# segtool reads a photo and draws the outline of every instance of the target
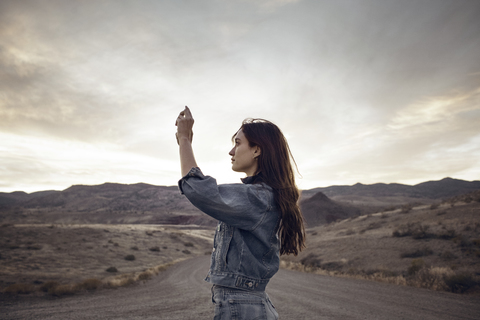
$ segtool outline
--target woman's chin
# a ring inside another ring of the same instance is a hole
[[[236,172],[240,172],[238,173],[242,172],[244,172],[235,167],[235,165],[232,165],[232,171]]]

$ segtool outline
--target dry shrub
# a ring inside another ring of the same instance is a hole
[[[42,246],[41,245],[31,244],[33,245],[29,245],[25,248],[28,250],[41,250],[42,248]]]
[[[158,274],[160,272],[166,271],[168,267],[169,267],[182,260],[176,260],[178,261],[173,261],[154,267],[156,274]]]
[[[387,268],[382,267],[382,268],[375,269],[371,269],[366,271],[363,271],[363,274],[365,274],[369,276],[374,275],[380,275],[387,278],[390,277],[396,277],[399,275],[398,273]]]
[[[40,290],[44,292],[48,292],[51,288],[58,286],[60,284],[56,281],[48,281],[46,282],[40,286]]]
[[[364,229],[360,231],[360,234],[362,234],[367,231],[369,230],[378,229],[382,227],[383,223],[384,222],[373,222],[371,223]]]
[[[454,238],[457,237],[456,231],[453,229],[449,229],[437,235],[437,238],[440,239],[445,240],[449,240]]]
[[[301,263],[283,260],[280,260],[280,267],[284,269],[317,274],[341,277],[344,277],[358,279],[364,279],[383,282],[395,284],[400,285],[406,285],[406,281],[403,276],[384,268],[382,269],[369,270],[367,271],[360,270],[355,267],[350,267],[345,273],[339,270],[331,271],[326,270],[315,267],[306,266]]]
[[[113,288],[118,287],[122,287],[130,285],[136,282],[132,274],[122,274],[124,275],[120,275],[114,278],[109,280],[107,284],[108,284],[109,287]]]
[[[322,260],[317,255],[310,253],[310,254],[300,260],[301,264],[305,266],[306,267],[314,268],[318,268],[321,266]]]
[[[433,254],[433,252],[429,247],[425,247],[423,248],[417,249],[413,251],[405,252],[401,253],[400,256],[402,258],[417,258],[425,256],[428,256]]]
[[[392,236],[395,237],[402,237],[411,236],[413,233],[412,228],[413,230],[414,225],[413,223],[409,223],[406,225],[400,225],[397,229],[393,231]]]
[[[321,264],[320,267],[321,268],[328,271],[340,271],[342,270],[344,265],[342,262],[332,261],[333,262],[329,262]]]
[[[179,259],[167,263],[150,268],[142,272],[137,275],[133,274],[127,274],[119,275],[107,281],[107,286],[111,288],[128,286],[133,284],[137,281],[145,281],[151,279],[155,275],[162,271],[165,271],[169,266],[173,265],[178,262],[184,259]]]
[[[456,293],[463,293],[480,285],[479,279],[470,274],[464,273],[460,273],[456,274],[448,275],[444,278],[447,290]]]
[[[343,273],[343,269],[346,265],[346,261],[340,260],[342,261],[333,261],[322,263],[322,260],[316,255],[312,253],[300,260],[300,263],[292,263],[294,262],[289,263],[286,261],[284,262],[284,266],[288,265],[288,269],[292,268],[295,270],[313,273],[328,274],[332,273],[336,274],[339,273]]]
[[[435,237],[435,235],[431,233],[428,232],[430,226],[426,225],[422,225],[419,223],[409,223],[405,225],[400,225],[397,229],[393,231],[392,236],[395,237],[402,237],[411,236],[415,239],[424,239],[431,238]]]
[[[422,268],[411,277],[408,280],[408,284],[412,286],[430,289],[439,291],[442,290],[446,290],[447,287],[445,281],[445,277],[454,275],[454,271],[448,268],[439,267],[426,268]]]
[[[480,281],[471,274],[464,272],[457,273],[451,269],[442,267],[437,267],[427,268],[422,268],[407,280],[409,285],[424,288],[440,291],[448,291],[456,293],[463,293],[473,289],[480,285]]]
[[[403,205],[401,208],[401,213],[408,213],[413,209],[413,205],[411,204],[405,204],[407,205]]]
[[[150,268],[143,272],[139,274],[136,278],[136,280],[142,280],[144,281],[149,279],[153,277],[153,275],[158,275],[158,273],[163,271],[167,270],[168,267],[176,263],[181,260],[177,260],[179,261],[173,261],[160,265]]]
[[[472,241],[473,245],[474,245],[480,248],[480,238],[478,239],[473,239]]]
[[[435,235],[431,233],[428,232],[428,231],[430,227],[431,226],[418,224],[417,229],[416,227],[413,231],[412,237],[415,239],[426,239],[435,237]]]
[[[449,268],[441,267],[426,267],[422,259],[414,259],[416,260],[422,260],[414,265],[412,260],[412,265],[409,269],[408,285],[440,291],[450,291],[456,293],[463,293],[480,285],[480,280],[471,274],[464,272],[458,273]],[[415,272],[410,272],[413,267],[416,268]]]
[[[101,280],[94,278],[89,278],[91,279],[87,279],[80,283],[76,285],[79,290],[83,289],[86,290],[95,290],[101,288],[103,284]]]
[[[425,267],[425,263],[423,259],[413,259],[410,266],[407,271],[408,273],[408,275],[413,275]]]
[[[449,291],[459,293],[468,292],[480,287],[480,277],[469,274],[464,272],[458,273],[450,268],[440,267],[427,267],[423,259],[413,259],[412,264],[408,270],[408,276],[401,275],[384,268],[368,270],[360,270],[355,267],[351,267],[345,272],[339,270],[331,271],[321,269],[317,267],[307,266],[303,263],[284,260],[280,260],[280,267],[284,269],[326,275],[371,280],[399,285],[406,285],[440,291]],[[311,255],[309,259],[314,259],[315,255]]]
[[[399,285],[406,285],[406,279],[402,276],[388,269],[378,269],[373,272],[369,271],[365,273],[361,273],[355,278],[366,279],[381,282],[389,283]]]
[[[280,267],[286,269],[296,271],[311,273],[322,274],[328,274],[328,272],[317,267],[309,265],[305,265],[302,263],[283,260],[281,260],[280,263]]]
[[[449,261],[453,260],[457,258],[457,256],[450,251],[447,250],[443,252],[442,253],[440,256],[444,261]]]
[[[98,279],[94,278],[87,279],[79,283],[73,284],[60,284],[55,281],[49,281],[38,287],[31,284],[15,284],[11,285],[4,290],[5,293],[10,294],[28,294],[34,292],[38,289],[53,296],[57,296],[72,295],[83,290],[95,290],[104,287],[108,287],[112,288],[128,286],[133,284],[137,281],[145,281],[150,279],[155,275],[162,271],[165,271],[167,268],[184,259],[179,259],[164,264],[153,267],[135,276],[135,274],[127,274],[119,275],[104,282]],[[108,269],[117,269],[112,267]]]
[[[25,284],[20,283],[16,284],[13,284],[5,288],[4,292],[8,294],[28,294],[33,292],[36,291],[36,287],[34,285],[30,284]]]
[[[356,233],[352,228],[350,228],[344,233],[347,235],[352,235]]]
[[[458,237],[453,239],[453,241],[459,245],[462,252],[466,253],[467,254],[475,254],[475,246],[473,241],[463,236],[458,236]]]
[[[55,296],[72,295],[78,291],[78,287],[77,289],[76,285],[70,284],[64,284],[62,285],[54,286],[48,290],[48,294]]]
[[[166,271],[165,270],[169,267],[165,265],[161,265],[156,267],[155,268],[156,274],[158,274],[160,272]]]
[[[140,281],[144,281],[148,280],[152,278],[154,274],[154,271],[150,269],[140,273],[137,277],[137,280]]]

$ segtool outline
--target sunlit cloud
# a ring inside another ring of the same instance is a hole
[[[452,122],[459,114],[469,111],[476,110],[480,111],[480,88],[466,93],[458,93],[448,96],[426,98],[412,104],[397,112],[396,116],[389,125],[390,129],[397,130],[404,129],[423,125],[436,124],[438,128],[441,126],[443,130],[445,125]]]
[[[166,177],[171,181],[178,180],[179,176],[175,172],[178,166],[177,161],[166,160],[153,157],[144,156],[140,154],[127,152],[116,145],[105,143],[88,143],[63,140],[44,139],[40,138],[20,136],[9,134],[0,134],[0,139],[4,142],[0,145],[1,175],[0,187],[10,189],[28,191],[37,191],[41,188],[62,190],[70,186],[72,181],[78,181],[78,184],[101,184],[105,182],[134,183],[143,182],[153,184],[162,184]]]

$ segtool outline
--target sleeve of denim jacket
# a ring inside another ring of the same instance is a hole
[[[215,179],[209,176],[205,176],[199,168],[192,168],[188,174],[184,177],[178,183],[181,193],[185,195],[194,206],[210,216],[227,224],[241,229],[252,230],[256,228],[262,220],[267,212],[270,208],[273,195],[269,187],[261,184],[222,184],[218,185]]]

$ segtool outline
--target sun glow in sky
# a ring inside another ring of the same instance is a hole
[[[129,183],[143,182],[158,185],[175,185],[181,176],[175,134],[174,120],[186,104],[190,107],[195,118],[194,147],[199,167],[222,183],[237,182],[242,175],[231,171],[230,155],[231,137],[246,117],[260,117],[275,121],[287,136],[301,175],[297,182],[302,189],[341,184],[392,182],[411,184],[450,177],[468,180],[480,179],[480,2],[465,0],[381,0],[301,0],[81,1],[27,1],[1,0],[0,5],[0,192],[62,190],[74,184]]]

